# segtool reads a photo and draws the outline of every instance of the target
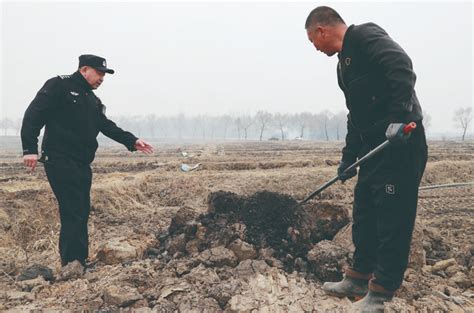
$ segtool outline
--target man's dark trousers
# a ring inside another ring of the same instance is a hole
[[[416,215],[419,185],[424,171],[427,159],[427,148],[425,135],[422,123],[417,121],[417,126],[406,143],[401,145],[392,144],[361,166],[354,196],[352,237],[355,247],[353,269],[362,273],[374,273],[375,278],[374,282],[388,290],[395,291],[401,285],[408,261],[410,246]],[[364,150],[372,148],[367,146]]]
[[[88,221],[90,209],[90,191],[92,179],[92,173],[89,164],[80,163],[67,158],[59,157],[60,158],[49,157],[49,160],[45,162],[45,169],[48,180],[59,204],[61,226],[59,244],[59,248],[62,264],[63,266],[70,262],[78,260],[85,266],[85,261],[88,257]]]

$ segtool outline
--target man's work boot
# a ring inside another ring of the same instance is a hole
[[[339,282],[325,282],[323,285],[323,289],[325,293],[332,296],[341,297],[362,298],[367,294],[368,290],[368,281],[372,278],[372,274],[366,274],[360,273],[349,268],[346,268],[343,280]]]
[[[369,289],[367,295],[362,299],[356,302],[352,305],[353,312],[362,313],[384,313],[384,303],[389,301],[393,298],[394,292],[390,291],[379,285],[370,280],[369,283]]]
[[[80,277],[84,274],[85,269],[83,263],[77,260],[73,260],[75,261],[70,262],[66,265],[62,267],[58,274],[57,280],[60,281],[64,281],[72,279],[76,279]]]

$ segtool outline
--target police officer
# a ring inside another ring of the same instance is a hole
[[[427,146],[422,121],[422,112],[414,88],[416,78],[410,59],[403,49],[380,27],[373,23],[347,26],[339,14],[331,8],[322,6],[313,10],[308,16],[305,26],[308,37],[317,50],[329,56],[338,55],[337,74],[339,85],[345,96],[348,113],[346,144],[342,151],[342,160],[337,173],[342,182],[358,174],[355,169],[349,173],[343,173],[352,163],[388,138],[393,144],[361,166],[354,194],[352,235],[355,248],[352,267],[347,269],[341,282],[324,284],[323,289],[329,294],[339,296],[358,296],[364,298],[354,304],[354,308],[369,312],[383,311],[385,301],[389,301],[401,284],[408,260],[410,244],[416,215],[418,188],[427,160]],[[417,128],[407,137],[403,132],[404,126],[411,121],[417,122]]]
[[[37,161],[43,162],[49,183],[58,201],[59,206],[61,226],[59,244],[62,266],[77,260],[85,267],[88,256],[88,229],[87,225],[90,208],[90,192],[92,177],[90,165],[94,158],[98,145],[96,138],[99,132],[124,145],[130,151],[138,150],[148,154],[153,152],[152,146],[143,140],[136,137],[131,133],[123,130],[105,116],[105,107],[93,91],[101,85],[106,73],[113,74],[114,70],[107,68],[106,59],[93,55],[80,55],[79,60],[79,69],[71,75],[63,75],[49,79],[39,91],[27,109],[24,115],[21,132],[24,160],[25,165],[33,170],[36,166]],[[38,161],[38,137],[40,130],[45,126],[41,157]]]

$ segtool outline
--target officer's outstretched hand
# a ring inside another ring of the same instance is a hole
[[[31,169],[31,171],[35,171],[34,170],[37,164],[38,156],[37,154],[28,154],[23,156],[24,163],[27,167]]]
[[[341,181],[343,183],[347,180],[357,175],[357,170],[358,169],[354,168],[347,172],[344,172],[346,169],[352,165],[352,163],[341,161],[337,171],[338,177]]]
[[[406,134],[404,133],[404,129],[406,125],[407,124],[401,123],[390,123],[388,127],[385,134],[390,143],[395,144],[405,144],[410,136],[410,133]]]
[[[140,151],[145,152],[143,153],[149,154],[153,153],[153,147],[148,143],[141,139],[138,139],[135,143],[135,148]]]

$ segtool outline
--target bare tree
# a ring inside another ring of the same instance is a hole
[[[463,131],[462,137],[462,141],[464,141],[466,132],[472,121],[472,107],[468,107],[466,108],[460,108],[459,110],[455,111],[454,120],[457,124],[457,126],[461,128]]]
[[[214,137],[215,130],[219,121],[218,120],[217,118],[214,118],[206,115],[205,118],[206,118],[205,123],[205,124],[210,131],[210,138],[213,139]]]
[[[202,139],[205,140],[206,138],[206,126],[207,116],[203,115],[200,115],[195,118],[197,120],[197,124],[198,126],[201,130]]]
[[[214,134],[215,123],[215,119],[207,115],[198,115],[195,119],[198,121],[197,124],[201,131],[202,139],[205,140],[208,138],[213,138]]]
[[[224,115],[219,117],[219,123],[223,130],[223,139],[225,140],[227,136],[228,129],[232,121],[232,119],[230,115],[226,114]]]
[[[336,140],[340,140],[341,137],[342,139],[342,130],[343,130],[347,120],[347,114],[342,111],[332,116],[330,120],[331,128],[335,130],[336,134]]]
[[[275,116],[275,120],[280,131],[281,135],[281,139],[282,141],[285,140],[285,129],[289,120],[289,118],[287,114],[283,114],[277,113]]]
[[[261,142],[262,141],[263,133],[268,124],[271,120],[272,119],[272,115],[269,113],[265,111],[258,111],[256,115],[256,118],[259,124],[260,134],[259,138]]]
[[[248,129],[253,125],[254,121],[252,117],[252,116],[245,114],[240,117],[242,128],[244,131],[244,139],[247,140],[248,136]]]
[[[15,135],[18,136],[20,132],[22,124],[22,118],[17,118],[14,123]]]
[[[9,129],[14,127],[14,122],[10,119],[5,117],[0,120],[0,129],[3,129],[4,133],[4,136],[6,136]]]
[[[329,141],[329,131],[328,133],[329,122],[332,116],[332,113],[326,110],[318,114],[318,119],[321,123],[322,130],[323,130],[326,141]]]
[[[428,129],[431,125],[431,115],[428,114],[428,113],[424,111],[423,114],[423,125],[425,129]]]
[[[240,141],[241,137],[242,121],[240,117],[238,117],[234,119],[234,122],[236,126],[238,134],[238,138]]]
[[[305,129],[308,127],[311,122],[313,116],[311,113],[307,112],[305,112],[295,115],[296,122],[298,126],[299,130],[299,137],[303,138],[304,136]]]

